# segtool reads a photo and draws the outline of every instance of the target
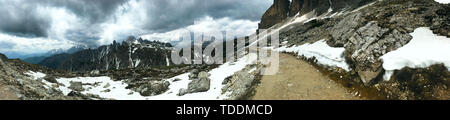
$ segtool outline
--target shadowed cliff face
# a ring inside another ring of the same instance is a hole
[[[259,25],[259,29],[265,29],[270,27],[282,21],[288,17],[289,9],[289,4],[290,4],[289,0],[274,0],[274,4],[266,11],[261,20],[261,22]]]
[[[298,14],[300,15],[300,16],[308,13],[312,11],[315,11],[317,15],[323,14],[329,12],[327,11],[332,10],[334,12],[345,10],[350,10],[366,4],[375,0],[293,0],[290,4],[289,0],[274,0],[274,4],[269,8],[263,16],[261,20],[261,22],[259,26],[259,29],[265,29],[269,28],[274,25],[281,22],[287,18],[288,17],[292,17]]]
[[[290,6],[289,16],[291,17],[294,16],[300,11],[304,4],[304,0],[293,0]]]

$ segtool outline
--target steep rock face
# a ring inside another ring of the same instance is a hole
[[[300,13],[301,8],[303,7],[304,1],[305,0],[292,0],[292,2],[290,6],[289,17],[295,16],[299,11]]]
[[[77,52],[73,54],[61,54],[49,57],[45,59],[41,62],[39,64],[55,69],[60,69],[65,70],[82,72],[96,70],[108,70],[130,68],[142,68],[151,67],[166,66],[171,64],[169,59],[170,57],[170,49],[171,45],[167,43],[153,42],[140,39],[136,39],[132,37],[120,44],[114,42],[113,44],[109,45],[102,46],[96,49],[90,49]]]
[[[330,7],[330,1],[328,0],[304,0],[304,3],[302,7],[299,12],[301,16],[302,15],[303,15],[314,10],[316,11],[316,13],[320,15],[321,14],[326,12]]]
[[[290,4],[289,0],[274,0],[274,4],[266,11],[261,20],[261,22],[259,25],[259,29],[266,29],[284,20],[288,17],[289,9],[289,4]]]

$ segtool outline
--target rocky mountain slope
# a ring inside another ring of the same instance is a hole
[[[3,95],[0,95],[0,99],[7,99],[11,100],[11,99],[34,100],[80,100],[85,98],[78,96],[69,96],[65,95],[59,90],[53,87],[46,86],[48,82],[48,84],[52,84],[52,83],[43,79],[33,79],[27,72],[31,70],[46,72],[57,74],[60,72],[56,71],[35,65],[30,64],[17,60],[8,59],[7,57],[0,53],[0,93]]]
[[[167,43],[163,43],[143,40],[139,38],[130,37],[122,43],[114,43],[110,45],[101,46],[96,49],[90,49],[84,50],[71,54],[60,54],[49,57],[40,62],[39,64],[55,69],[58,69],[72,71],[77,71],[81,72],[97,70],[99,71],[129,68],[144,68],[153,67],[170,66],[170,49],[171,45]]]
[[[280,38],[282,42],[287,42],[286,47],[293,47],[313,43],[323,40],[328,46],[338,48],[344,48],[343,58],[351,70],[347,72],[341,68],[337,67],[323,66],[334,72],[340,73],[341,77],[356,82],[355,85],[362,84],[367,87],[372,87],[382,92],[387,94],[387,98],[396,99],[448,99],[449,93],[448,87],[449,73],[446,66],[438,64],[424,68],[406,68],[395,71],[394,75],[387,80],[383,80],[383,75],[387,74],[383,64],[382,56],[388,53],[396,50],[408,44],[413,37],[410,34],[420,27],[429,27],[434,34],[442,36],[450,37],[449,27],[450,19],[450,8],[449,4],[441,4],[432,0],[392,0],[368,1],[348,1],[331,0],[330,4],[315,9],[305,14],[300,10],[299,15],[285,20],[276,24],[271,28],[281,30]],[[306,1],[298,2],[293,1],[296,4],[306,4]],[[291,11],[298,11],[298,5],[290,5],[297,10]],[[300,8],[309,11],[308,8],[304,5]],[[261,24],[266,24],[264,16]],[[324,4],[320,4],[314,3],[316,7]],[[302,21],[294,24],[299,18]],[[321,60],[312,60],[315,63]],[[323,9],[331,8],[327,11]],[[440,94],[435,94],[437,90]],[[302,56],[306,54],[298,54]]]
[[[260,25],[259,24],[259,29],[266,29],[276,24],[281,22],[287,18],[297,16],[295,15],[301,16],[308,13],[312,11],[319,15],[327,12],[332,11],[350,10],[366,4],[376,0],[274,0],[274,4],[268,9],[262,17]]]

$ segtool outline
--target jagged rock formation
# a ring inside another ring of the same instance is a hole
[[[127,40],[120,44],[115,42],[113,44],[109,45],[102,46],[96,49],[90,49],[77,52],[73,54],[61,54],[49,57],[45,59],[41,62],[39,64],[55,69],[59,69],[71,71],[77,71],[81,72],[97,70],[108,70],[130,68],[141,68],[154,67],[167,66],[171,64],[170,60],[170,49],[171,45],[167,43],[156,42],[143,40],[131,37],[127,39]]]
[[[274,4],[266,11],[261,20],[261,22],[259,25],[259,29],[266,29],[284,20],[288,17],[289,9],[289,0],[274,0]]]

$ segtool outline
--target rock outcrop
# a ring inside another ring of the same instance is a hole
[[[139,92],[142,96],[152,96],[156,95],[161,94],[168,90],[169,88],[170,83],[167,81],[150,81],[149,83],[141,86],[135,91]]]
[[[210,74],[202,71],[201,73],[200,71],[196,77],[189,78],[193,80],[188,84],[188,88],[186,89],[180,89],[179,94],[177,95],[181,96],[189,93],[204,92],[208,91],[210,89],[210,85],[211,79],[209,78]]]
[[[254,95],[255,90],[254,90],[258,83],[259,83],[260,77],[261,77],[260,72],[263,67],[263,65],[259,64],[254,64],[256,65],[251,65],[245,66],[247,67],[242,70],[237,72],[233,75],[225,79],[222,84],[225,86],[222,89],[222,93],[224,93],[229,92],[228,96],[227,96],[229,100],[243,100],[248,99],[252,96]]]
[[[2,54],[0,54],[0,86],[0,90],[8,90],[12,94],[17,95],[17,99],[26,100],[80,100],[85,98],[74,96],[65,96],[61,91],[56,89],[52,87],[45,87],[45,84],[42,79],[32,79],[24,73],[29,71],[28,67],[32,65],[23,62],[19,62],[15,60],[9,60]],[[85,99],[90,99],[89,97]]]

